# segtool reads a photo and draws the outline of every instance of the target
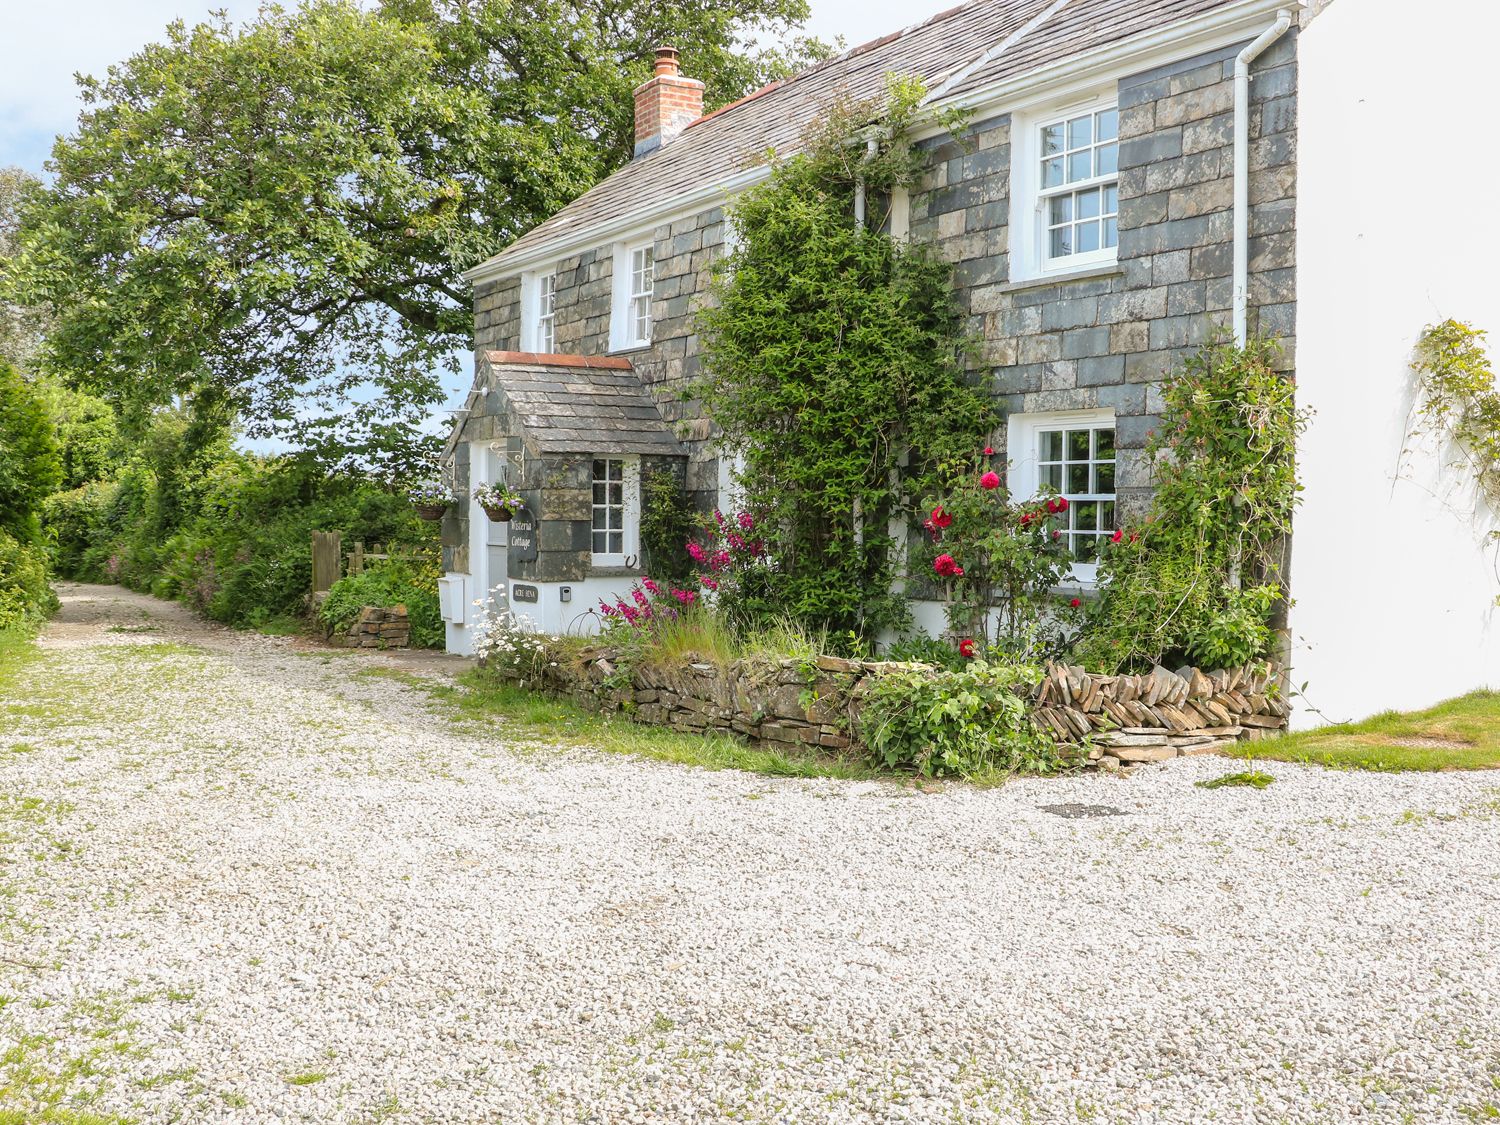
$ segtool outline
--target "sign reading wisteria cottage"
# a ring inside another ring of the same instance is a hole
[[[537,519],[536,514],[539,501],[539,494],[534,491],[526,493],[526,507],[517,513],[511,522],[509,530],[509,556],[511,560],[518,562],[534,561],[537,557]]]

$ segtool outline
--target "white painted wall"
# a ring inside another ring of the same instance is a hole
[[[1500,223],[1477,220],[1466,199],[1488,211],[1500,162],[1489,105],[1500,17],[1494,7],[1465,0],[1435,0],[1417,7],[1388,0],[1334,0],[1303,29],[1299,44],[1296,368],[1300,402],[1316,412],[1300,452],[1306,499],[1295,520],[1291,576],[1294,683],[1308,683],[1293,723],[1300,727],[1361,718],[1382,710],[1420,708],[1480,686],[1500,686],[1500,592],[1495,545],[1485,540],[1497,522],[1450,463],[1453,452],[1423,447],[1402,455],[1413,394],[1412,347],[1424,327],[1451,316],[1490,331],[1490,356],[1500,364]]]

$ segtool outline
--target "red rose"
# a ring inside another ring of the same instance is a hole
[[[1081,599],[1076,597],[1071,599],[1069,604],[1071,608],[1076,608],[1080,607],[1081,603]]]
[[[973,639],[965,638],[959,642],[958,649],[960,655],[966,659],[973,659],[975,651],[975,643]]]
[[[1124,532],[1120,529],[1116,529],[1111,536],[1111,542],[1117,544],[1121,542],[1124,537]]]
[[[1020,526],[1024,529],[1028,527],[1034,522],[1037,517],[1037,513],[1033,512],[1022,512],[1020,519]]]
[[[999,487],[1000,479],[997,473],[991,471],[984,473],[980,480],[981,486],[987,490],[993,490]]]
[[[933,567],[936,574],[946,577],[954,577],[963,575],[963,571],[951,555],[946,553],[940,555],[934,560]]]
[[[1059,513],[1068,511],[1069,503],[1065,497],[1058,497],[1056,503],[1057,504],[1056,511]]]
[[[994,449],[988,446],[983,451],[985,456],[994,456]]]
[[[1052,530],[1052,539],[1056,540],[1060,539],[1061,535],[1061,530]]]
[[[952,522],[952,516],[944,511],[943,507],[940,505],[935,507],[931,514],[931,522],[934,527],[941,529],[947,528]]]

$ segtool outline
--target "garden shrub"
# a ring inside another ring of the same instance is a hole
[[[119,485],[113,482],[95,482],[49,496],[42,506],[42,520],[50,541],[54,571],[63,577],[94,582],[110,580],[106,570],[107,546],[112,538],[110,519]]]
[[[27,632],[39,625],[43,619],[57,608],[57,600],[49,585],[45,555],[41,547],[23,542],[4,531],[0,531],[0,633],[15,631]]]
[[[414,647],[443,648],[445,641],[445,629],[441,618],[433,567],[417,567],[400,559],[375,564],[359,574],[344,577],[333,584],[319,612],[320,620],[336,632],[345,632],[357,619],[362,608],[368,606],[391,607],[403,605],[407,608],[411,642]]]
[[[1150,518],[1105,546],[1100,558],[1098,604],[1089,617],[1077,657],[1089,665],[1109,671],[1185,661],[1209,668],[1241,664],[1268,653],[1276,638],[1269,616],[1284,597],[1284,554],[1300,487],[1295,470],[1295,447],[1307,417],[1295,407],[1293,383],[1274,367],[1275,345],[1254,340],[1243,348],[1219,341],[1204,347],[1164,381],[1162,421],[1146,449],[1158,472]]]
[[[995,773],[1052,771],[1060,764],[1054,742],[1032,722],[1028,697],[1042,675],[1037,667],[975,661],[960,670],[930,671],[919,669],[890,672],[875,679],[860,715],[860,732],[874,759],[888,768],[913,769],[927,776],[957,775],[968,777]]]

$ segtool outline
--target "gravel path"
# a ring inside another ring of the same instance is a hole
[[[1236,766],[1212,757],[1147,768],[1131,777],[1019,781],[997,791],[920,792],[893,784],[785,781],[570,751],[507,746],[506,730],[452,722],[423,692],[376,671],[402,666],[391,657],[324,653],[287,641],[208,628],[177,607],[113,588],[68,586],[41,659],[0,707],[0,1119],[38,1120],[44,1103],[139,1121],[322,1122],[1470,1122],[1500,1105],[1500,775],[1379,776],[1266,764],[1279,780],[1266,791],[1193,787]],[[1124,815],[1064,820],[1040,806],[1072,801],[1117,807]],[[431,659],[406,665],[440,678],[450,665]]]

